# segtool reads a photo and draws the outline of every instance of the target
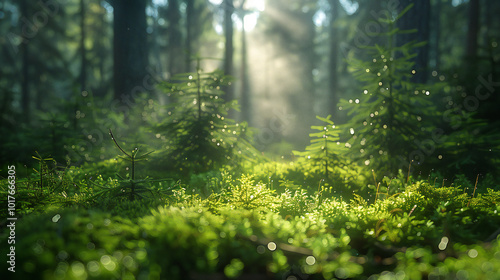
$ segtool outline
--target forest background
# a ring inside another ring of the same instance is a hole
[[[255,128],[253,144],[257,150],[273,159],[294,159],[293,150],[303,150],[309,141],[310,126],[316,124],[315,116],[332,115],[332,120],[343,129],[340,138],[356,162],[370,170],[382,166],[387,162],[376,163],[376,155],[364,153],[363,145],[374,147],[381,159],[389,153],[383,147],[384,138],[365,143],[370,132],[358,135],[360,121],[354,116],[373,116],[379,112],[373,108],[348,108],[342,104],[357,104],[368,86],[355,77],[354,59],[369,61],[373,59],[364,47],[387,43],[381,37],[388,27],[378,19],[392,19],[408,5],[414,5],[397,23],[396,29],[419,31],[395,35],[395,46],[411,42],[427,42],[413,49],[411,82],[429,85],[422,93],[433,107],[414,105],[419,110],[408,122],[419,121],[420,131],[408,132],[407,142],[392,146],[396,152],[388,155],[398,160],[391,170],[378,170],[379,173],[397,173],[397,167],[425,174],[438,170],[451,176],[465,174],[472,180],[479,174],[498,174],[499,142],[498,87],[500,79],[498,68],[498,46],[500,23],[496,17],[500,9],[500,2],[486,0],[360,1],[338,0],[246,0],[64,1],[2,1],[0,8],[1,51],[0,88],[1,93],[0,150],[3,166],[14,162],[30,166],[37,151],[64,164],[74,165],[113,158],[116,154],[107,132],[112,128],[118,138],[154,151],[168,148],[168,136],[145,128],[161,122],[162,106],[175,101],[161,92],[158,85],[180,73],[200,71],[209,72],[219,68],[236,79],[224,88],[226,100],[238,100],[240,111],[230,111],[231,118]]]

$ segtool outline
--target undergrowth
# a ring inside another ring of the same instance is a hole
[[[353,192],[350,198],[336,194],[328,188],[302,188],[290,183],[284,184],[290,164],[281,167],[277,162],[272,175],[282,179],[281,191],[269,179],[261,180],[263,174],[238,174],[224,169],[212,172],[213,180],[204,179],[205,187],[198,189],[178,181],[148,182],[149,188],[157,190],[152,197],[116,202],[114,197],[96,196],[104,185],[108,188],[120,187],[120,178],[88,177],[81,168],[67,168],[60,170],[43,167],[43,179],[58,188],[46,188],[33,192],[40,184],[39,171],[19,181],[17,187],[20,204],[18,212],[22,214],[16,228],[17,271],[14,278],[53,279],[132,279],[148,277],[175,279],[204,279],[221,275],[232,279],[247,274],[262,279],[279,279],[293,275],[317,279],[384,279],[388,277],[423,278],[433,274],[451,280],[466,272],[478,278],[494,279],[494,271],[500,269],[498,235],[500,192],[489,188],[474,192],[456,184],[440,186],[429,180],[408,177],[384,178],[376,189],[367,189],[373,194],[363,196]],[[1,242],[6,242],[7,232],[3,230]],[[266,168],[261,167],[262,173],[269,174]],[[7,271],[2,263],[2,274]]]

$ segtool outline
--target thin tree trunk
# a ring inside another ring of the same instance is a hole
[[[39,89],[45,88],[43,87],[46,86],[42,84],[42,76],[38,75],[36,75],[32,78],[32,83],[35,89],[34,94],[34,105],[37,110],[41,110],[44,99],[44,91]],[[39,72],[35,70],[35,73]],[[33,99],[33,95],[32,98],[30,99]]]
[[[114,21],[113,25],[114,35],[113,47],[114,57],[114,93],[115,99],[130,103],[137,94],[145,90],[143,86],[143,81],[147,74],[146,68],[148,64],[146,25],[146,13],[145,15],[146,4],[146,0],[117,0],[112,2],[114,10]]]
[[[80,79],[80,92],[82,92],[87,89],[86,80],[86,75],[87,67],[86,54],[85,41],[86,37],[85,28],[85,9],[84,0],[80,0],[80,30],[81,34],[80,39],[80,52],[81,58]]]
[[[173,75],[180,73],[184,70],[182,64],[183,55],[182,48],[182,34],[180,30],[180,24],[181,16],[179,8],[179,4],[178,0],[170,0],[167,9],[167,19],[169,23],[168,31],[168,51],[169,55],[168,60],[168,72]]]
[[[99,59],[97,63],[97,70],[99,74],[98,77],[100,78],[96,82],[98,90],[95,92],[95,96],[104,96],[107,88],[106,84],[105,61],[104,59]],[[104,7],[100,6],[97,13],[98,19],[96,22],[96,26],[97,34],[100,35],[106,34],[106,28],[107,24],[105,22],[105,13]],[[105,47],[103,43],[98,40],[94,43],[96,44],[95,50],[96,49],[95,53],[99,54]]]
[[[468,18],[469,17],[467,37],[466,48],[466,53],[467,57],[473,59],[477,55],[478,41],[479,19],[479,0],[470,0],[468,12],[469,12]]]
[[[224,63],[223,70],[225,75],[233,75],[233,56],[234,52],[233,39],[233,24],[232,17],[234,10],[233,0],[223,0],[222,4],[224,12],[224,22],[225,44]],[[225,97],[226,101],[234,100],[234,94],[232,85],[225,86]]]
[[[337,34],[339,30],[335,26],[335,22],[338,18],[339,4],[338,0],[330,0],[330,6],[331,12],[330,25],[329,38],[330,42],[329,65],[329,73],[328,96],[328,105],[327,111],[335,116],[337,105],[340,99],[338,91],[338,56],[339,42]]]
[[[241,17],[242,21],[241,48],[241,54],[242,58],[241,65],[241,113],[242,120],[247,121],[250,125],[252,122],[251,113],[250,91],[249,87],[249,83],[247,59],[247,45],[246,41],[245,20],[245,12],[242,6],[242,12]]]
[[[397,45],[400,46],[411,41],[422,42],[429,42],[430,0],[421,0],[417,1],[405,0],[401,0],[401,10],[402,10],[412,3],[414,4],[413,8],[408,11],[397,23],[397,27],[403,30],[417,29],[417,32],[399,35],[397,37]],[[414,59],[416,73],[413,78],[413,81],[419,83],[425,83],[427,79],[427,73],[429,53],[429,44],[427,44],[418,48],[415,51],[417,55]]]
[[[30,83],[29,72],[29,52],[28,43],[23,42],[20,47],[22,56],[22,70],[21,68],[22,73],[21,94],[21,104],[24,117],[29,123],[30,117],[30,98],[29,87]],[[26,0],[20,0],[20,8],[21,18],[27,16],[27,5]]]
[[[185,68],[186,66],[185,72],[190,72],[192,68],[191,64],[192,54],[192,42],[193,30],[192,26],[193,26],[194,4],[194,0],[186,0],[186,47],[185,45],[186,51],[186,57]]]
[[[439,48],[441,24],[441,10],[442,6],[441,1],[434,1],[436,2],[435,7],[434,20],[435,24],[433,28],[435,32],[433,49],[434,51],[435,68],[434,70],[439,72],[440,62],[440,52]]]

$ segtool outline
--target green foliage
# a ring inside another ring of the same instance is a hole
[[[139,161],[146,160],[146,157],[154,151],[152,151],[139,155],[139,150],[137,147],[132,150],[132,152],[128,153],[120,147],[110,128],[109,133],[113,141],[119,150],[125,155],[121,157],[131,162],[130,172],[128,175],[128,180],[118,175],[120,178],[117,185],[95,185],[100,189],[95,192],[95,197],[101,197],[106,196],[115,199],[128,198],[128,200],[132,201],[136,198],[145,199],[160,195],[155,190],[150,187],[150,184],[154,182],[161,182],[171,180],[169,179],[165,179],[153,180],[149,178],[143,179],[135,179],[135,164]],[[171,188],[163,189],[163,191],[172,189]]]
[[[298,164],[295,162],[282,162],[270,161],[268,162],[263,162],[249,166],[246,170],[249,174],[252,174],[257,181],[266,182],[269,188],[278,190],[280,192],[284,191],[286,188],[293,189],[298,189],[299,185],[303,180],[304,175],[303,172],[298,171]],[[296,172],[298,174],[292,174]]]
[[[218,168],[225,164],[238,164],[237,159],[254,159],[257,153],[250,143],[251,135],[249,128],[245,122],[238,123],[228,117],[229,111],[237,109],[236,101],[225,102],[223,98],[224,93],[221,88],[231,83],[232,79],[218,70],[208,73],[202,72],[199,65],[201,59],[197,59],[197,72],[175,75],[170,82],[162,83],[161,88],[167,95],[171,101],[165,108],[167,114],[164,120],[154,128],[155,132],[167,137],[166,152],[162,154],[160,162],[169,169],[182,174],[199,173]]]
[[[303,215],[310,212],[315,207],[314,198],[307,195],[306,190],[300,189],[293,191],[286,189],[280,196],[278,201],[282,202],[277,205],[276,211],[286,218],[296,216]]]
[[[433,127],[427,123],[436,114],[432,103],[428,96],[437,92],[437,85],[432,86],[419,84],[412,81],[412,77],[415,73],[412,60],[415,56],[414,50],[424,44],[419,42],[411,42],[398,46],[393,42],[396,35],[415,31],[400,30],[396,28],[396,22],[408,8],[394,20],[379,19],[380,25],[387,29],[383,32],[377,33],[375,37],[386,45],[365,46],[364,50],[372,58],[368,61],[353,58],[348,61],[356,79],[362,83],[361,94],[355,98],[341,101],[339,106],[348,112],[352,117],[345,127],[348,133],[352,136],[347,145],[354,152],[350,153],[358,163],[368,166],[380,174],[389,175],[395,175],[399,169],[406,169],[411,161],[422,164],[427,154],[420,152],[424,136],[429,138]]]
[[[333,175],[341,169],[346,163],[343,159],[342,154],[344,146],[340,142],[340,129],[336,128],[332,120],[330,120],[331,116],[330,115],[325,118],[317,116],[317,119],[324,123],[320,126],[311,126],[311,129],[318,131],[308,135],[311,137],[311,143],[303,152],[297,151],[293,151],[294,155],[304,159],[304,163],[310,166],[308,169],[312,172],[316,172],[322,174],[323,179],[329,183]]]
[[[444,113],[450,120],[448,130],[452,131],[446,137],[439,150],[440,153],[446,155],[441,162],[447,167],[447,174],[454,174],[458,172],[465,173],[470,180],[478,174],[487,174],[489,173],[497,175],[499,163],[498,161],[500,148],[500,134],[495,123],[489,123],[488,120],[478,118],[476,113],[471,113],[465,110],[458,108],[453,108],[453,110],[448,110]]]
[[[89,197],[86,189],[81,187],[79,183],[73,179],[72,174],[76,168],[57,166],[55,160],[51,158],[42,157],[39,153],[32,157],[38,162],[38,167],[31,169],[25,167],[25,176],[19,165],[16,169],[16,191],[15,195],[16,203],[16,212],[20,215],[24,215],[43,212],[52,209],[56,209],[82,206],[86,204]],[[8,194],[7,181],[0,183],[1,189],[2,203],[7,203]],[[0,213],[0,217],[6,218],[7,212]]]
[[[264,184],[260,183],[256,184],[252,177],[244,175],[238,180],[239,183],[231,185],[225,192],[223,195],[223,199],[236,208],[253,209],[261,207],[268,206],[271,199],[272,200],[271,196],[274,192],[268,189]]]
[[[411,248],[404,252],[396,253],[397,265],[394,271],[385,271],[373,279],[381,279],[383,275],[387,279],[401,275],[411,279],[435,278],[442,279],[461,279],[465,278],[472,279],[499,279],[496,270],[500,265],[498,256],[500,253],[500,243],[496,242],[486,248],[483,246],[478,245],[448,244],[448,239],[443,239],[441,247],[446,249],[438,255],[428,248]]]
[[[139,237],[139,233],[132,221],[102,213],[68,210],[58,211],[34,216],[26,217],[23,221],[18,223],[16,229],[16,237],[17,263],[22,265],[16,266],[16,273],[10,274],[10,279],[52,279],[56,276],[64,279],[109,278],[116,277],[118,271],[129,278],[132,273],[137,273],[137,261],[144,261],[135,240]],[[2,264],[2,274],[8,273],[4,264]],[[121,238],[130,240],[125,244],[120,242]],[[135,245],[138,250],[131,250],[131,245]]]
[[[323,197],[328,191],[329,195],[345,196],[350,197],[353,189],[357,188],[361,182],[361,178],[358,166],[350,161],[345,154],[346,150],[345,145],[340,142],[340,130],[330,119],[330,115],[325,118],[317,116],[317,119],[321,121],[322,125],[310,127],[317,132],[309,133],[311,140],[311,144],[306,147],[304,151],[293,151],[293,154],[299,158],[287,170],[286,176],[280,180],[281,184],[290,185],[289,179],[295,182],[302,182],[309,187],[309,190],[315,190],[318,197]]]
[[[136,143],[151,142],[152,135],[147,130],[147,123],[153,122],[158,109],[152,99],[144,95],[137,97],[134,104],[130,102],[125,105],[115,102],[103,97],[96,97],[90,92],[85,91],[74,95],[66,100],[58,98],[51,106],[52,111],[33,111],[34,116],[30,123],[20,123],[10,122],[6,124],[5,128],[12,128],[11,132],[5,131],[5,137],[0,142],[5,162],[24,164],[31,167],[33,162],[29,160],[34,153],[38,151],[44,156],[53,158],[59,164],[79,166],[95,163],[114,157],[113,144],[107,141],[108,128],[120,127],[120,131],[117,136],[125,135]],[[120,105],[121,113],[117,112]]]
[[[94,97],[94,93],[85,91],[75,97],[75,101],[71,104],[68,104],[66,110],[70,112],[66,126],[72,129],[74,134],[79,136],[77,140],[69,143],[65,143],[64,148],[67,154],[67,158],[71,164],[76,165],[92,164],[115,156],[115,144],[108,140],[109,129],[114,129],[117,138],[123,138],[125,134],[127,139],[127,144],[138,146],[139,143],[151,143],[154,137],[148,130],[147,124],[153,121],[159,109],[156,103],[145,94],[141,94],[133,100],[122,100],[122,102],[118,102],[101,97]]]

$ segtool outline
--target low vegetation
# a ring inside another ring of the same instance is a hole
[[[291,163],[273,163],[283,167],[273,169],[272,180],[280,179],[278,184],[256,179],[269,177],[269,163],[253,166],[250,173],[237,172],[227,167],[190,178],[197,187],[177,181],[141,181],[148,195],[130,196],[131,181],[123,183],[124,179],[89,175],[92,165],[59,170],[50,166],[50,162],[36,158],[41,167],[16,183],[19,219],[16,229],[16,279],[249,279],[423,279],[427,278],[446,279],[496,279],[500,263],[500,246],[497,239],[500,221],[500,192],[497,187],[478,183],[473,190],[460,185],[445,185],[431,177],[427,179],[407,177],[402,173],[397,177],[384,179],[362,196],[352,189],[339,195],[335,186],[296,186],[290,182],[298,168]],[[7,243],[7,232],[3,230],[1,243]],[[6,188],[2,186],[2,198],[7,197]],[[101,164],[108,166],[115,165],[113,160]],[[2,275],[8,271],[3,262]],[[3,245],[2,255],[9,253]]]

